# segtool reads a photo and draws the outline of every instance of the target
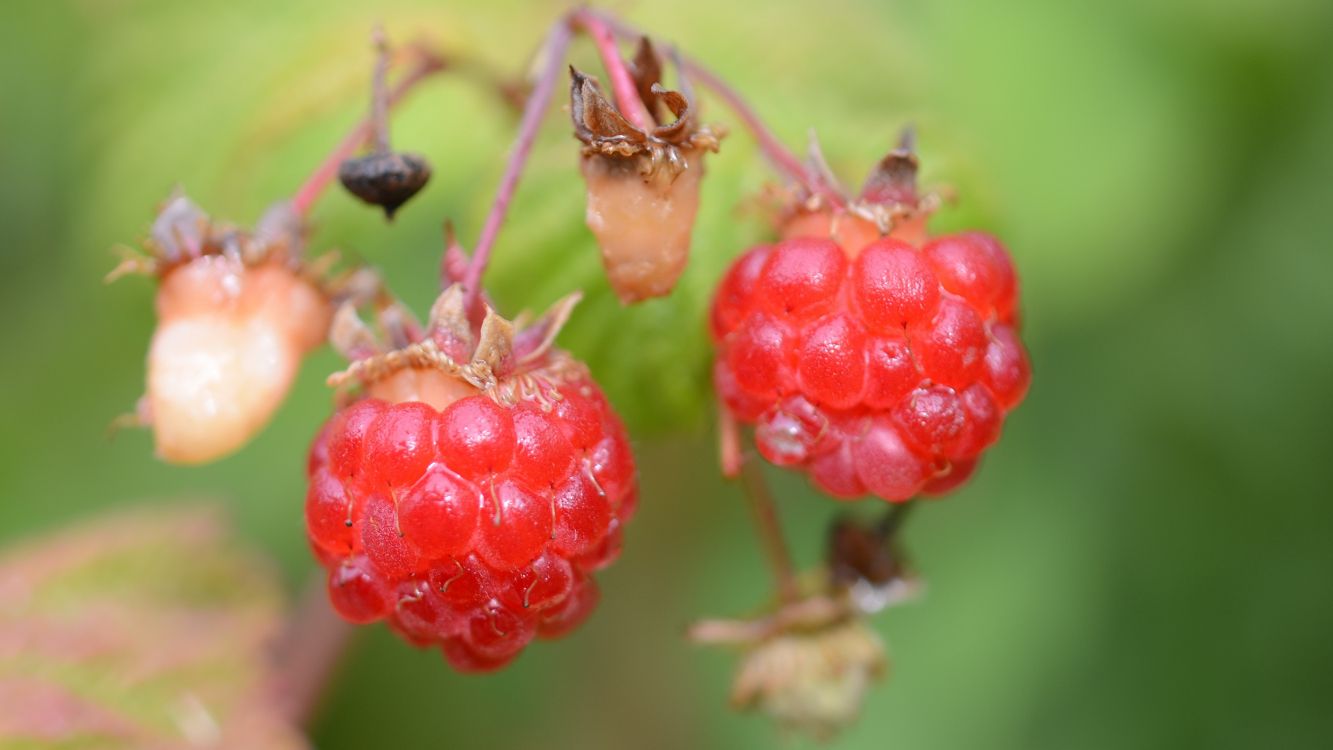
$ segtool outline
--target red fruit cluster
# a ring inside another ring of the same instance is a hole
[[[867,244],[816,237],[792,237],[772,246],[752,247],[733,264],[716,293],[710,326],[718,348],[714,383],[726,407],[742,422],[754,424],[758,450],[775,465],[803,467],[820,489],[840,499],[872,494],[889,501],[904,501],[920,493],[937,494],[954,488],[970,476],[981,453],[998,438],[1005,414],[1023,399],[1030,379],[1029,362],[1015,330],[1016,280],[1012,261],[998,241],[986,234],[971,232],[934,238],[920,247],[892,237],[877,238]]]
[[[384,619],[407,639],[421,646],[439,644],[447,660],[460,671],[484,671],[499,668],[517,656],[533,637],[556,638],[575,628],[595,607],[599,594],[591,574],[614,560],[621,547],[621,527],[635,510],[635,470],[624,428],[592,381],[583,379],[564,383],[551,392],[504,407],[484,393],[460,398],[440,411],[418,400],[392,404],[371,397],[357,401],[330,418],[311,450],[306,515],[310,541],[329,574],[329,594],[336,609],[348,620],[361,623]]]

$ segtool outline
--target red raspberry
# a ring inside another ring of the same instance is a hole
[[[1015,331],[1016,279],[1012,262],[998,240],[974,231],[928,239],[917,222],[883,237],[874,224],[853,214],[802,213],[787,224],[781,243],[752,248],[735,261],[716,292],[709,325],[719,350],[714,382],[723,403],[740,421],[754,424],[758,450],[775,465],[803,467],[821,490],[841,499],[870,493],[892,502],[949,491],[967,479],[981,453],[997,439],[1006,412],[1022,401],[1030,378],[1028,359]]]
[[[451,665],[462,671],[489,671],[509,663],[534,637],[556,638],[574,629],[594,609],[598,594],[591,574],[614,560],[620,549],[621,527],[634,512],[635,470],[625,429],[583,365],[550,344],[569,304],[517,335],[491,312],[476,344],[466,339],[456,287],[445,293],[423,338],[404,348],[361,359],[336,380],[359,379],[366,396],[342,409],[327,422],[311,450],[306,515],[310,542],[329,573],[329,594],[336,609],[349,621],[364,623],[384,619],[403,637],[419,646],[438,645]],[[335,340],[366,341],[348,315],[340,313]]]

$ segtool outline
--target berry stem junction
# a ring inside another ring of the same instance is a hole
[[[383,94],[382,85],[387,56],[382,54],[376,66],[377,89],[372,113],[356,125],[329,153],[298,189],[291,200],[292,209],[300,217],[306,216],[331,182],[336,178],[340,164],[373,138],[378,142],[384,135],[383,128],[376,126],[377,119],[385,120],[384,114],[420,83],[432,75],[445,69],[446,61],[441,55],[419,46],[413,46],[414,64],[387,94]]]
[[[550,29],[540,52],[544,57],[540,64],[540,75],[528,98],[523,110],[518,134],[495,197],[462,282],[465,291],[464,309],[471,311],[479,298],[481,278],[487,265],[501,226],[504,220],[563,67],[563,63],[572,37],[572,28],[568,19],[563,18]]]
[[[716,73],[696,60],[682,54],[672,45],[665,45],[668,57],[675,60],[683,73],[707,87],[740,119],[771,163],[789,178],[806,188],[811,194],[823,198],[836,208],[845,205],[845,198],[815,170],[808,167],[783,145],[741,95]],[[585,9],[582,15],[596,18],[614,35],[628,39],[638,39],[644,35],[638,29],[606,13]]]

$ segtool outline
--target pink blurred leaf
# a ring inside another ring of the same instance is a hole
[[[284,702],[274,692],[267,650],[280,629],[283,601],[273,573],[263,562],[232,542],[220,514],[209,508],[175,506],[119,513],[0,552],[0,743],[117,748],[241,747],[268,750],[307,747],[298,730],[274,708]]]

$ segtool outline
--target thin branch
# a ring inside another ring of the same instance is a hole
[[[517,139],[511,151],[507,165],[462,283],[465,291],[464,309],[471,310],[479,299],[481,279],[527,160],[559,77],[572,34],[571,27],[565,18],[553,25],[543,46],[546,58],[541,65],[541,74],[525,104]]]
[[[834,206],[844,206],[845,200],[836,188],[822,179],[782,144],[740,94],[718,75],[697,61],[681,54],[668,46],[668,54],[675,57],[684,73],[711,89],[739,118],[755,139],[761,150],[777,169],[815,195],[822,196]],[[625,39],[637,39],[644,35],[639,30],[604,12],[585,10],[583,14],[599,18],[612,33]]]
[[[853,615],[855,611],[848,598],[839,596],[819,595],[786,603],[771,614],[752,620],[728,619],[708,619],[697,621],[690,626],[686,636],[692,641],[701,644],[732,645],[748,645],[757,643],[775,635],[797,629],[814,629]]]
[[[651,133],[656,123],[639,95],[637,86],[617,48],[614,35],[602,18],[586,9],[573,12],[572,22],[583,28],[593,41],[609,77],[616,104],[623,115],[633,124],[646,133]]]
[[[782,530],[775,502],[762,473],[762,468],[757,458],[751,456],[742,461],[741,473],[742,484],[752,512],[757,532],[773,573],[780,597],[787,602],[795,601],[800,597],[792,561]]]
[[[324,575],[314,574],[307,585],[300,601],[275,645],[273,660],[274,666],[274,698],[281,713],[298,726],[308,724],[353,634],[353,627],[334,612],[329,602]]]
[[[881,543],[890,543],[906,521],[910,512],[919,503],[914,500],[892,504],[876,525],[875,533]]]
[[[327,187],[336,177],[341,163],[356,152],[374,135],[374,112],[356,125],[334,148],[298,189],[291,201],[292,208],[298,216],[306,216]],[[391,90],[384,102],[385,109],[391,108],[405,97],[420,82],[445,68],[446,64],[442,57],[425,49],[415,49],[416,63]]]

